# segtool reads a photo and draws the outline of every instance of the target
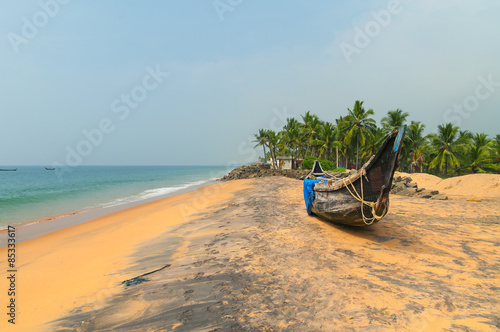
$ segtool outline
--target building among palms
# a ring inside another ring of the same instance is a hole
[[[300,163],[304,160],[302,159],[297,159],[290,156],[280,156],[276,157],[277,164],[277,168],[273,166],[272,159],[268,159],[267,162],[270,166],[271,169],[287,170],[296,169],[300,167]]]

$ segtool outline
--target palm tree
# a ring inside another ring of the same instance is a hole
[[[306,111],[304,115],[301,115],[301,116],[303,123],[301,128],[300,137],[301,144],[302,148],[303,157],[305,158],[307,155],[309,151],[309,138],[310,124],[313,119],[314,118],[318,116],[314,115],[313,115],[309,112],[311,111]]]
[[[381,128],[377,127],[373,133],[373,134],[368,137],[365,150],[363,155],[370,156],[375,154],[380,148],[386,137],[385,131]]]
[[[346,167],[348,163],[347,158],[348,158],[347,153],[347,145],[345,142],[345,134],[348,130],[348,125],[347,117],[340,116],[336,121],[336,128],[333,146],[334,145],[336,149],[337,168],[342,164],[341,159],[339,156],[339,151],[344,158]]]
[[[287,118],[287,124],[283,127],[282,136],[282,142],[287,150],[290,152],[292,159],[292,164],[294,164],[294,159],[296,155],[296,150],[298,147],[300,135],[301,124],[294,118]]]
[[[319,134],[319,139],[322,143],[320,147],[319,159],[320,158],[325,154],[326,155],[325,159],[330,161],[330,155],[333,145],[334,140],[335,142],[335,127],[332,123],[328,122],[325,122],[322,127]]]
[[[408,125],[405,138],[408,147],[410,147],[409,153],[411,154],[410,162],[410,166],[411,172],[415,172],[415,168],[416,170],[419,165],[420,172],[423,172],[424,154],[424,147],[426,143],[426,139],[423,134],[425,129],[425,124],[423,124],[419,121],[412,121],[410,125]]]
[[[423,174],[423,167],[425,160],[425,146],[421,146],[413,150],[411,162],[411,167],[413,174],[419,165],[419,172]]]
[[[470,146],[472,143],[473,134],[467,130],[458,130],[458,136],[457,141],[458,145],[455,151],[455,155],[459,159],[461,167],[457,166],[455,170],[458,175],[465,174],[467,173],[469,161],[469,157],[468,154]]]
[[[345,140],[348,144],[352,141],[353,137],[356,137],[356,168],[358,168],[359,162],[359,144],[364,145],[366,140],[366,136],[369,136],[375,130],[376,126],[376,121],[369,117],[369,116],[374,114],[374,112],[371,108],[367,111],[364,109],[362,101],[357,100],[354,105],[353,109],[348,109],[349,115],[347,119],[350,128],[348,132],[345,137]]]
[[[317,157],[319,157],[319,151],[324,142],[320,139],[320,135],[323,129],[324,122],[322,121],[318,119],[313,120],[311,123],[311,129],[309,133],[310,134],[309,139],[309,144],[311,147],[311,155]]]
[[[385,131],[386,135],[397,129],[398,129],[405,124],[406,120],[410,113],[404,112],[400,109],[396,109],[395,111],[389,111],[387,112],[387,116],[381,119],[382,126],[384,131]]]
[[[444,168],[444,176],[448,176],[448,165],[460,167],[460,162],[455,153],[455,149],[460,145],[457,139],[458,127],[450,123],[439,125],[437,134],[431,134],[428,136],[431,142],[431,147],[434,157],[428,166],[432,169],[438,166],[441,171]]]
[[[473,134],[467,130],[458,130],[458,140],[464,143],[468,142],[469,140],[473,138]]]
[[[281,131],[277,133],[271,130],[261,129],[254,135],[256,146],[262,146],[265,160],[270,154],[273,167],[277,168],[277,154],[283,154],[295,158],[299,156],[312,156],[333,160],[336,151],[337,167],[356,164],[356,169],[369,156],[377,152],[386,137],[387,133],[402,126],[410,115],[400,109],[387,112],[387,116],[381,120],[382,127],[378,127],[372,117],[374,113],[372,109],[365,110],[362,101],[356,100],[352,109],[348,109],[348,114],[337,118],[334,123],[320,121],[318,116],[308,111],[302,116],[302,122],[294,118],[288,118],[286,124]],[[440,125],[436,134],[424,135],[425,125],[420,122],[413,121],[408,125],[404,143],[404,148],[401,157],[401,169],[407,167],[410,172],[433,170],[435,173],[440,172],[446,176],[450,173],[461,174],[467,172],[500,172],[500,134],[493,139],[488,139],[487,135],[483,133],[473,134],[466,130],[462,130],[450,123]]]
[[[492,150],[493,158],[493,163],[496,164],[496,167],[498,171],[499,174],[500,172],[500,134],[497,134],[495,138],[493,144]]]
[[[263,147],[264,155],[264,163],[266,160],[266,149],[267,141],[266,134],[267,130],[265,129],[259,129],[259,130],[258,134],[254,134],[255,140],[251,142],[256,142],[257,144],[253,147],[261,146]]]
[[[316,115],[311,115],[308,110],[302,118],[304,122],[302,129],[303,139],[306,141],[304,142],[306,146],[304,157],[309,156],[309,149],[312,148],[311,155],[314,155],[314,149],[318,144],[317,137],[321,129],[322,123]]]
[[[491,168],[491,164],[492,160],[491,156],[492,148],[494,141],[488,139],[486,134],[482,133],[476,133],[471,140],[471,144],[467,145],[468,169],[473,173],[481,172],[485,172],[485,168]]]
[[[278,145],[280,138],[278,134],[275,131],[271,130],[266,130],[266,141],[271,153],[272,163],[273,167],[276,169],[278,168],[276,156],[276,149]]]

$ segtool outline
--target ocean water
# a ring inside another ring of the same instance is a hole
[[[41,220],[71,213],[135,202],[168,194],[173,194],[177,191],[208,182],[221,177],[231,171],[225,166],[84,166],[72,168],[72,172],[66,172],[63,176],[58,178],[57,171],[50,171],[41,166],[20,167],[14,172],[0,171],[0,229],[4,228],[9,225],[30,221]]]

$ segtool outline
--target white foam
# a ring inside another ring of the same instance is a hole
[[[216,178],[191,182],[185,184],[177,185],[170,187],[165,187],[150,189],[144,191],[138,194],[122,198],[116,199],[112,201],[104,203],[93,207],[111,207],[131,203],[137,202],[153,198],[158,197],[164,196],[187,188],[196,186],[216,180],[217,178]]]

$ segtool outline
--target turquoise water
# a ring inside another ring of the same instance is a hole
[[[41,166],[17,167],[17,171],[13,172],[0,171],[0,229],[13,224],[29,221],[40,220],[65,214],[103,207],[114,206],[170,194],[179,190],[202,184],[220,177],[227,173],[230,169],[224,166],[86,166],[76,167],[58,177],[59,171],[49,171],[42,167]]]

